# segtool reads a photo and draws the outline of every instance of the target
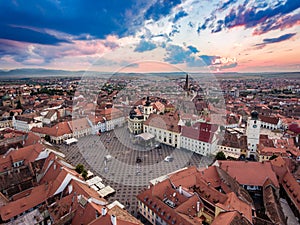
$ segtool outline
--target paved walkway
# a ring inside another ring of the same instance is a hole
[[[284,215],[288,217],[287,224],[290,225],[299,225],[299,223],[297,219],[290,208],[286,200],[282,198],[280,198],[280,203],[282,207],[284,214]]]
[[[60,145],[61,150],[66,156],[66,160],[75,166],[80,163],[104,179],[104,184],[109,185],[114,188],[117,192],[107,200],[119,200],[122,204],[127,205],[127,210],[131,213],[136,216],[137,203],[135,197],[140,191],[148,186],[150,180],[169,173],[189,165],[192,165],[204,167],[208,165],[212,162],[212,158],[203,157],[186,150],[178,149],[165,145],[161,145],[162,149],[151,149],[147,151],[141,147],[132,143],[130,135],[125,127],[116,129],[113,131],[104,133],[99,136],[95,135],[91,135],[86,137],[80,138],[77,144],[70,146]],[[165,162],[164,158],[169,155],[173,156],[174,160],[171,162]],[[107,155],[111,155],[112,159],[105,164],[103,159]],[[142,159],[142,163],[136,163],[137,156]]]

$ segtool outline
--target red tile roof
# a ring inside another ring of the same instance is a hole
[[[192,205],[195,203],[192,198],[190,204],[188,202],[185,208],[179,206],[190,199],[184,196],[185,195],[181,195],[173,189],[169,179],[166,180],[155,185],[144,191],[137,196],[138,200],[145,204],[160,217],[169,224],[172,224],[172,221],[176,221],[176,224],[180,224],[189,225],[199,224],[199,218],[195,214],[195,209],[196,205]],[[171,198],[176,205],[174,209],[166,205],[164,201],[165,198]],[[185,215],[186,211],[188,213],[187,218]],[[193,211],[189,211],[186,207],[188,208]],[[179,209],[179,212],[176,210]]]
[[[173,132],[179,133],[180,131],[180,129],[178,125],[179,119],[179,117],[177,113],[176,112],[174,113],[167,113],[163,115],[155,114],[150,114],[149,118],[143,124],[149,126],[166,130]]]
[[[68,122],[69,125],[72,131],[75,132],[90,128],[91,128],[91,127],[87,119],[85,118],[79,118],[81,119],[76,119]]]
[[[6,221],[26,211],[44,202],[45,202],[49,195],[50,188],[45,184],[32,188],[30,195],[29,195],[23,198],[8,203],[7,205],[0,207],[0,214],[2,221]]]
[[[24,164],[27,164],[34,161],[38,156],[45,148],[42,144],[37,143],[37,144],[32,145],[12,151],[7,155],[10,156],[13,162],[17,162],[23,160],[24,160]]]
[[[108,108],[100,111],[100,116],[104,117],[107,119],[105,120],[110,120],[119,118],[123,116],[123,115],[122,111],[116,108]]]
[[[242,212],[248,221],[252,222],[252,206],[239,198],[234,192],[230,191],[226,194],[223,193],[216,189],[216,188],[221,186],[221,179],[216,167],[211,167],[203,171],[198,171],[196,167],[189,167],[187,169],[171,174],[169,178],[153,186],[139,194],[137,198],[149,207],[153,211],[164,219],[168,224],[172,224],[172,217],[176,222],[176,224],[201,224],[202,219],[197,216],[196,206],[199,201],[201,205],[200,208],[206,207],[202,202],[207,202],[212,205],[217,205],[223,209],[228,211],[232,211],[236,210]],[[184,194],[180,194],[178,190],[180,186],[184,192],[190,193],[191,197],[188,197]],[[170,207],[165,202],[166,198],[175,203],[174,207]],[[214,216],[215,211],[210,213]],[[166,218],[169,214],[169,219]]]
[[[261,115],[260,114],[259,119],[263,122],[275,125],[277,125],[279,121],[279,119],[280,118],[267,116]]]
[[[125,210],[117,206],[114,206],[113,208],[109,210],[107,214],[98,218],[90,223],[88,224],[91,225],[112,225],[111,220],[111,215],[117,216],[116,217],[117,221],[117,225],[142,225],[142,223],[131,215]]]
[[[251,223],[242,215],[239,212],[235,211],[229,211],[227,212],[221,212],[214,220],[211,225],[241,225],[241,224],[245,225],[249,225],[253,224]]]
[[[65,134],[71,134],[72,132],[68,123],[69,122],[61,122],[51,127],[41,127],[43,128],[33,127],[31,130],[32,132],[39,133],[47,135],[54,137],[59,137],[64,135]]]
[[[270,162],[266,162],[260,163],[261,162],[235,161],[217,161],[219,164],[220,168],[221,168],[228,173],[231,177],[236,178],[236,179],[240,184],[244,185],[263,186],[264,183],[267,178],[270,178],[274,184],[276,188],[279,188],[279,184],[276,175],[272,169]]]
[[[218,128],[218,126],[216,125],[205,123],[197,123],[192,127],[188,127],[186,126],[182,127],[182,136],[185,137],[192,139],[197,140],[204,142],[211,143],[213,139],[214,134]]]
[[[40,137],[32,132],[28,132],[28,134],[26,136],[25,141],[23,145],[24,147],[27,146],[32,145],[39,142],[41,139]]]
[[[30,163],[35,161],[35,160],[42,151],[43,151],[44,147],[42,144],[36,143],[38,144],[28,146],[26,147],[15,150],[12,150],[8,152],[5,156],[0,157],[0,172],[1,172],[13,166],[12,164],[15,162],[23,161],[24,166],[25,165],[27,165]]]

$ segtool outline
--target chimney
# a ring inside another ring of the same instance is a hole
[[[182,187],[183,186],[179,185],[179,189],[177,190],[179,190],[179,194],[182,194]]]
[[[112,214],[111,217],[111,221],[112,225],[117,225],[117,220],[116,216]]]
[[[107,209],[108,208],[104,207],[102,209],[102,216],[105,216],[107,213]]]
[[[197,209],[196,207],[198,213],[199,211],[200,213],[200,203],[201,202],[197,201]]]

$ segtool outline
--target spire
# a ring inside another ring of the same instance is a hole
[[[186,74],[186,78],[184,88],[185,91],[188,91],[189,89],[189,79],[188,74]]]
[[[149,96],[147,96],[147,100],[146,101],[145,106],[150,106],[151,102]]]

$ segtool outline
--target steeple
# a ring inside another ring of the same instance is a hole
[[[147,99],[145,103],[145,106],[150,106],[151,102],[149,96],[147,96]]]
[[[186,74],[186,78],[184,88],[185,91],[189,91],[189,79],[188,74]]]

